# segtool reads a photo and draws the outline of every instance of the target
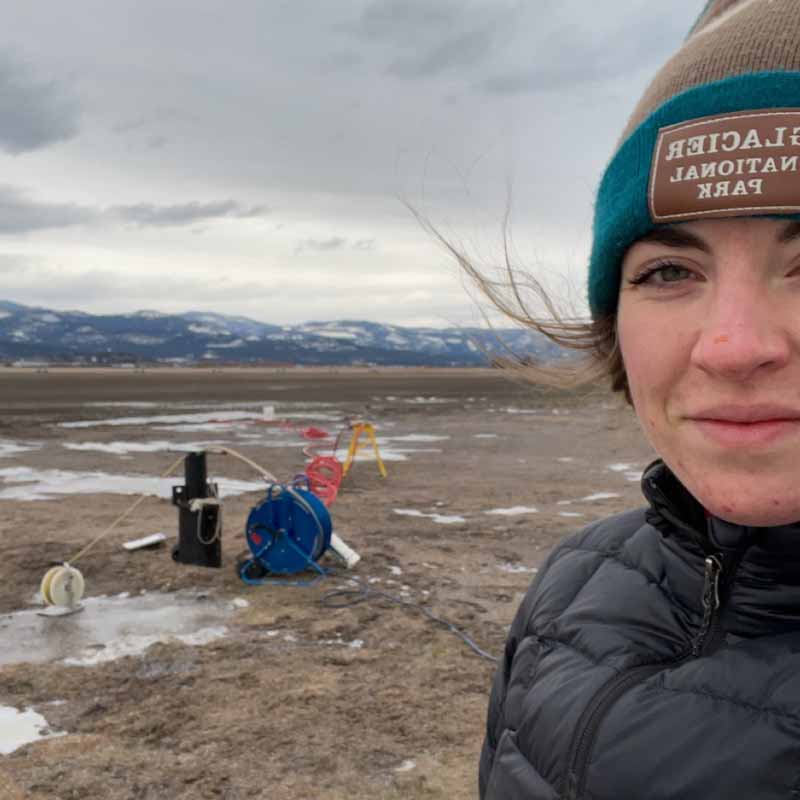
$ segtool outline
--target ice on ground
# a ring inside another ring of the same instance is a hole
[[[539,572],[537,567],[528,567],[524,565],[509,562],[498,564],[498,569],[508,573],[524,573],[531,574]]]
[[[0,458],[7,457],[21,453],[40,449],[43,445],[39,443],[24,443],[8,440],[0,439]]]
[[[427,518],[438,524],[452,524],[461,523],[467,521],[464,517],[456,515],[443,515],[435,513],[427,513],[412,509],[393,509],[393,513],[400,515]]]
[[[247,424],[245,423],[208,422],[206,423],[191,423],[168,425],[155,425],[153,429],[161,431],[170,431],[176,433],[235,433],[241,428]]]
[[[412,398],[404,398],[402,402],[409,404],[415,404],[419,405],[430,404],[442,404],[459,402],[457,399],[447,398],[442,398],[433,396],[429,397],[419,396]]]
[[[8,755],[24,745],[41,740],[66,735],[65,733],[51,731],[47,719],[29,708],[22,712],[12,707],[0,706],[0,755]]]
[[[212,411],[204,413],[136,416],[95,420],[84,420],[58,423],[60,427],[69,428],[86,428],[106,426],[135,426],[150,425],[159,423],[168,424],[189,423],[187,424],[230,422],[255,419],[261,417],[257,412],[239,411]]]
[[[60,661],[81,666],[90,666],[128,655],[138,655],[154,643],[175,640],[188,645],[203,645],[224,635],[224,626],[233,613],[230,602],[210,599],[195,592],[178,592],[169,594],[157,593],[129,596],[83,598],[83,612],[66,617],[50,618],[39,616],[35,608],[0,616],[0,639],[4,644],[0,651],[0,665],[20,663],[53,663]]]
[[[606,468],[612,471],[617,472],[623,472],[628,471],[634,468],[634,465],[629,464],[625,463],[615,463],[613,464],[609,464]]]
[[[130,495],[146,494],[168,499],[172,498],[172,486],[181,481],[180,476],[162,478],[140,475],[131,475],[58,470],[54,469],[40,470],[28,467],[0,468],[0,487],[3,483],[15,485],[0,490],[0,499],[11,499],[23,501],[48,500],[60,495],[104,493]],[[211,479],[218,484],[221,497],[263,490],[265,485],[263,481],[251,482],[215,477]]]
[[[94,451],[120,455],[130,453],[141,453],[170,451],[191,452],[203,450],[209,447],[221,446],[227,443],[223,440],[217,440],[201,442],[174,442],[163,440],[152,440],[154,441],[140,442],[118,441],[104,443],[100,442],[65,442],[61,445],[67,449],[78,451]]]
[[[378,439],[379,451],[381,460],[387,462],[408,460],[408,454],[421,453],[441,453],[442,449],[420,448],[411,448],[383,447],[380,443],[385,440]],[[376,460],[375,454],[371,443],[364,443],[360,442],[358,451],[354,457],[354,461],[372,461]]]
[[[112,407],[135,408],[148,408],[155,407],[159,404],[149,401],[94,401],[85,403],[82,405],[89,407]]]
[[[500,508],[484,511],[484,514],[493,515],[514,516],[527,514],[538,513],[538,509],[536,507],[516,506],[506,508]]]
[[[607,469],[619,473],[623,473],[625,479],[631,482],[638,482],[641,478],[642,470],[638,468],[634,464],[618,463],[607,465]]]
[[[142,655],[153,644],[177,641],[190,646],[203,646],[224,637],[229,630],[224,626],[218,626],[201,629],[192,633],[176,634],[128,635],[118,640],[109,643],[101,649],[91,647],[74,657],[69,657],[63,660],[65,665],[86,667],[95,666],[125,657]]]
[[[438,435],[413,433],[405,435],[383,437],[383,441],[400,442],[431,442],[447,440],[451,438],[449,435]]]

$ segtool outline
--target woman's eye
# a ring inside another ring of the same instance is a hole
[[[644,270],[629,281],[634,285],[649,284],[656,285],[673,284],[692,278],[693,274],[691,270],[678,264],[664,264],[651,267]]]

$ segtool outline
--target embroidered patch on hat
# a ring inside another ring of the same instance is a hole
[[[705,218],[800,212],[800,109],[775,109],[717,115],[665,127],[659,131],[652,162],[648,196],[650,213],[653,222],[664,223]]]

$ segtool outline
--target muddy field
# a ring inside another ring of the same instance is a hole
[[[416,603],[453,623],[490,654],[500,654],[505,631],[537,566],[560,537],[605,514],[642,503],[636,475],[652,456],[626,407],[603,393],[582,396],[542,393],[487,370],[31,371],[0,369],[0,748],[0,798],[187,800],[222,798],[415,800],[476,797],[476,771],[493,665],[414,607]],[[223,441],[284,479],[302,470],[304,442],[295,428],[312,425],[336,433],[348,414],[374,422],[389,473],[385,480],[369,458],[355,462],[332,509],[334,530],[363,557],[353,573],[368,585],[405,601],[403,606],[375,595],[353,606],[328,608],[324,594],[347,584],[348,574],[327,554],[323,561],[341,572],[310,587],[245,586],[235,572],[247,513],[264,496],[256,473],[231,457],[209,455],[209,474],[223,486],[223,568],[211,569],[176,564],[169,553],[177,535],[177,512],[152,480],[175,462],[177,447]],[[70,559],[130,506],[142,490],[153,493],[135,513],[77,563],[86,579],[85,611],[59,620],[36,617],[36,591],[49,564]],[[169,537],[159,549],[127,552],[120,543],[161,530]],[[46,720],[50,737],[15,746],[33,712]],[[297,427],[261,425],[254,420],[266,406]]]

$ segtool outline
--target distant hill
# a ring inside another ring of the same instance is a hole
[[[218,363],[285,363],[308,365],[484,366],[493,356],[508,356],[508,348],[517,355],[554,360],[563,356],[563,351],[535,332],[517,329],[486,330],[475,328],[414,328],[360,321],[310,322],[298,325],[271,325],[243,317],[204,312],[168,314],[148,310],[116,315],[93,315],[78,311],[55,311],[0,300],[0,360],[7,362],[34,361],[84,363],[136,363],[189,364]]]

